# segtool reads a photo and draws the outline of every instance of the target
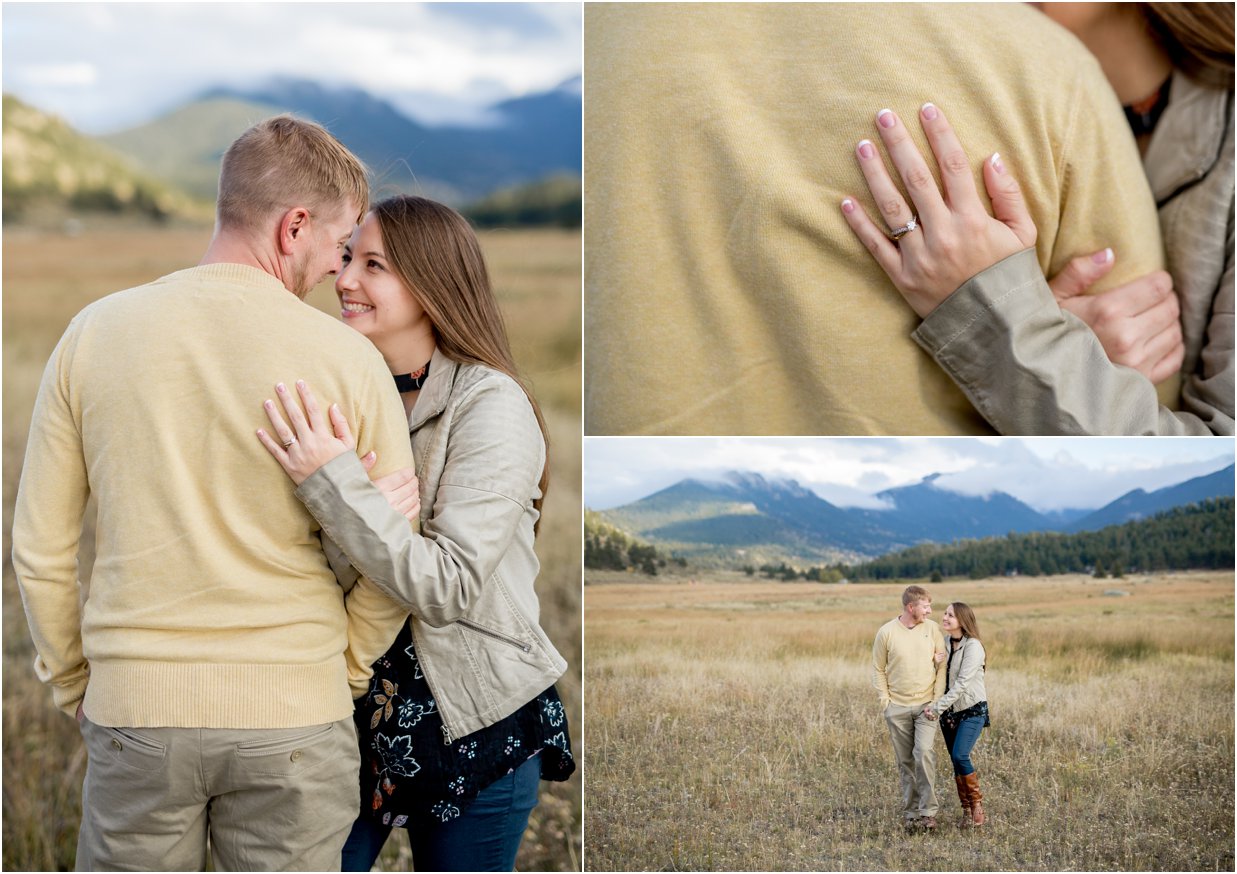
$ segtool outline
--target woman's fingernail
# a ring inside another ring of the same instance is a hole
[[[883,127],[888,129],[893,127],[896,121],[893,113],[888,109],[882,109],[877,115],[878,123]]]
[[[1111,248],[1107,248],[1101,252],[1098,252],[1092,255],[1092,261],[1097,264],[1102,264],[1109,263],[1113,258],[1113,253]]]
[[[298,380],[296,384],[300,388],[304,389],[306,386],[306,384],[304,380]]]
[[[858,144],[858,153],[862,158],[869,159],[873,157],[875,153],[873,145],[870,141],[865,139]]]
[[[998,175],[1003,175],[1005,171],[1003,164],[1000,159],[999,153],[994,153],[990,159],[990,162],[993,169]]]
[[[853,200],[847,198],[842,201],[841,207],[844,213],[850,214],[854,211],[855,207]]]
[[[933,120],[937,118],[939,114],[937,108],[930,102],[924,104],[921,108],[921,112],[925,120]]]
[[[266,399],[263,404],[264,408],[269,409],[273,408],[273,403],[270,399]]]
[[[276,387],[277,392],[282,393],[286,391],[286,386],[282,383],[278,383]]]

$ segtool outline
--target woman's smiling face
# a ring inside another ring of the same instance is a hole
[[[343,267],[335,283],[335,289],[341,304],[341,317],[345,323],[367,337],[382,351],[386,342],[397,341],[409,332],[424,325],[428,317],[415,297],[392,268],[385,250],[378,220],[371,211],[352,235],[343,255]]]

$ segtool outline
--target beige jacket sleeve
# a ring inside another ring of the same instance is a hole
[[[460,405],[448,439],[446,463],[439,481],[436,500],[422,534],[415,533],[370,482],[356,456],[348,453],[329,462],[302,483],[296,493],[360,572],[419,619],[438,628],[463,617],[503,557],[526,510],[525,503],[536,490],[545,458],[541,433],[524,393],[493,384],[480,387]]]
[[[1210,423],[1189,412],[1174,412],[1160,405],[1153,385],[1137,371],[1111,363],[1096,336],[1085,323],[1059,308],[1031,249],[1010,256],[966,282],[925,320],[911,336],[949,375],[981,413],[1003,435],[1181,435],[1214,433]],[[1225,433],[1232,434],[1232,417],[1215,418],[1211,419]]]
[[[77,555],[89,490],[78,417],[70,404],[68,377],[77,335],[72,322],[62,337],[45,368],[35,404],[12,526],[13,563],[36,654],[34,666],[37,677],[51,687],[55,706],[73,716],[88,684],[89,668],[82,647],[80,602],[81,588],[77,576]]]

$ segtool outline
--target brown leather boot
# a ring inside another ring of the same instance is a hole
[[[964,777],[971,806],[971,818],[974,826],[982,826],[985,821],[985,815],[981,803],[983,796],[979,786],[978,772],[973,772]]]
[[[959,827],[966,827],[972,825],[972,809],[970,797],[967,784],[964,776],[960,775],[955,775],[955,780],[958,796],[961,803],[962,811],[962,817],[959,823]]]

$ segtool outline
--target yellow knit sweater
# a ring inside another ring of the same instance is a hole
[[[387,366],[369,341],[294,297],[273,277],[255,268],[230,263],[194,267],[97,301],[73,318],[47,366],[36,402],[12,531],[14,564],[38,656],[35,671],[51,686],[56,704],[70,714],[85,694],[85,714],[102,725],[238,728],[292,727],[335,721],[352,713],[349,675],[359,689],[370,662],[393,641],[405,614],[364,579],[345,596],[322,555],[317,524],[293,493],[293,483],[255,438],[256,428],[270,426],[260,405],[278,381],[308,380],[323,406],[336,401],[355,428],[361,453],[374,448],[383,472],[412,464],[405,419]],[[76,584],[76,556],[87,497],[97,498],[97,556],[88,586]]]
[[[883,703],[888,701],[903,706],[914,706],[926,704],[942,696],[945,692],[946,678],[944,666],[935,664],[934,653],[946,651],[943,634],[938,624],[928,619],[913,628],[908,628],[896,618],[881,627],[876,636],[873,647],[873,683]]]

